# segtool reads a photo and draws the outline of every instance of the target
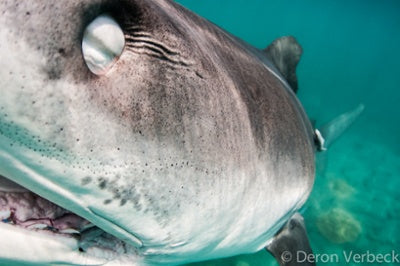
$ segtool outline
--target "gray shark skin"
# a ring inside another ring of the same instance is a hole
[[[94,241],[82,245],[79,238],[26,229],[0,223],[0,232],[9,239],[0,239],[0,257],[5,260],[49,264],[96,264],[101,263],[130,265],[165,264],[178,264],[259,251],[266,246],[275,234],[306,201],[314,181],[314,152],[313,129],[294,93],[263,51],[255,49],[177,4],[169,0],[89,1],[80,0],[48,1],[4,1],[0,1],[0,175],[5,177],[89,221],[102,231],[90,235]],[[104,75],[97,76],[90,72],[83,59],[81,45],[84,29],[92,20],[105,12],[113,17],[122,28],[126,42],[124,50],[115,65]],[[37,248],[34,255],[26,251],[33,245]],[[106,241],[116,244],[108,247]]]

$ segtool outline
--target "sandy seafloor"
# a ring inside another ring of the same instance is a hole
[[[309,0],[299,1],[277,0],[179,0],[182,4],[259,48],[263,48],[275,38],[285,35],[294,35],[303,46],[304,53],[298,68],[299,97],[310,117],[320,125],[345,111],[350,110],[362,102],[366,107],[364,113],[349,131],[340,138],[317,163],[319,168],[313,192],[303,211],[311,244],[316,254],[320,254],[319,265],[398,265],[391,256],[393,263],[379,263],[371,257],[372,261],[346,261],[345,255],[356,254],[400,254],[400,57],[400,1],[325,1]],[[192,265],[235,265],[239,266],[256,265],[278,265],[265,250],[258,253],[199,263]]]

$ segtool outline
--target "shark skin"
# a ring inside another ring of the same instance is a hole
[[[46,199],[80,216],[107,233],[107,240],[97,236],[83,252],[78,238],[26,229],[0,223],[1,238],[0,243],[0,260],[42,264],[93,265],[146,265],[179,264],[255,252],[265,247],[277,232],[308,198],[314,182],[314,136],[312,127],[293,91],[262,50],[254,48],[172,1],[165,0],[91,1],[78,0],[46,1],[5,1],[0,4],[0,174]],[[95,75],[87,67],[82,55],[82,37],[86,26],[98,16],[105,13],[114,18],[120,26],[125,36],[125,47],[115,64],[103,75]],[[122,250],[114,250],[105,244],[110,238],[112,243],[125,246]]]

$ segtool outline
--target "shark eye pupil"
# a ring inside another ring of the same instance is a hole
[[[82,51],[85,62],[91,72],[97,75],[105,75],[116,62],[124,49],[125,44],[125,40],[123,32],[119,25],[113,18],[106,14],[104,14],[99,16],[87,26],[84,32],[82,43]]]

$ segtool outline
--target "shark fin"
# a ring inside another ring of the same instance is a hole
[[[296,73],[296,67],[299,61],[302,54],[302,49],[300,45],[297,41],[293,36],[286,36],[277,39],[270,44],[264,51],[267,55],[268,59],[271,61],[288,83],[294,92],[296,93],[298,89],[298,85]]]
[[[297,265],[308,266],[315,265],[315,263],[311,262],[303,258],[307,258],[307,256],[313,254],[311,247],[309,243],[303,217],[302,217],[300,213],[295,213],[288,221],[284,227],[275,235],[271,242],[266,248],[276,259],[281,266],[293,266]],[[299,258],[299,254],[301,254],[301,261]]]
[[[315,141],[318,151],[324,151],[336,140],[343,134],[343,132],[351,126],[361,114],[365,108],[363,104],[359,104],[356,108],[352,110],[342,114],[335,118],[331,121],[324,125],[319,129],[315,129]]]

